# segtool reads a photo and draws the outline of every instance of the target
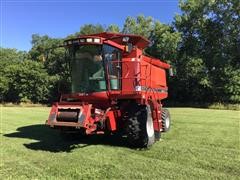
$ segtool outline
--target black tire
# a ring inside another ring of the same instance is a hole
[[[139,105],[136,105],[132,106],[130,111],[129,113],[129,117],[127,121],[126,131],[127,135],[127,139],[129,144],[134,147],[141,148],[143,148],[151,146],[155,141],[155,136],[154,132],[153,123],[150,106]]]
[[[165,132],[169,131],[171,126],[171,120],[169,111],[167,109],[163,109],[162,112],[162,116],[163,130],[161,131]]]

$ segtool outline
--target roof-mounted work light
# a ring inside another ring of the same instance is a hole
[[[129,37],[125,36],[127,37],[123,37],[122,40],[124,42],[128,42],[129,41]]]
[[[86,42],[89,43],[93,42],[93,39],[92,38],[88,38],[87,37]]]

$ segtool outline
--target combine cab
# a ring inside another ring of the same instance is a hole
[[[71,78],[71,92],[67,93],[62,93],[59,101],[53,104],[49,117],[46,123],[49,127],[72,130],[74,131],[78,130],[86,134],[101,134],[108,133],[125,135],[129,143],[135,147],[146,147],[150,146],[156,141],[160,139],[161,132],[165,132],[169,130],[170,126],[170,116],[168,110],[162,108],[161,100],[167,98],[168,94],[168,88],[166,82],[166,71],[170,69],[170,65],[155,58],[144,55],[143,50],[150,42],[141,36],[132,35],[109,33],[102,33],[98,34],[79,36],[78,38],[66,40],[63,45],[68,53],[67,61],[69,61]]]

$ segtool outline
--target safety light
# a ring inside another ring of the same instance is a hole
[[[94,43],[100,43],[100,39],[98,38],[94,38]]]
[[[86,42],[91,43],[89,42],[93,42],[93,39],[92,38],[88,38],[87,37]]]
[[[123,37],[122,41],[124,42],[128,42],[129,41],[129,37],[125,36],[127,37]]]

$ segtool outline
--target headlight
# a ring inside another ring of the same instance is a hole
[[[92,38],[88,38],[87,37],[86,42],[90,43],[88,42],[93,42],[93,39]]]
[[[100,39],[98,38],[94,38],[94,43],[100,43]]]

